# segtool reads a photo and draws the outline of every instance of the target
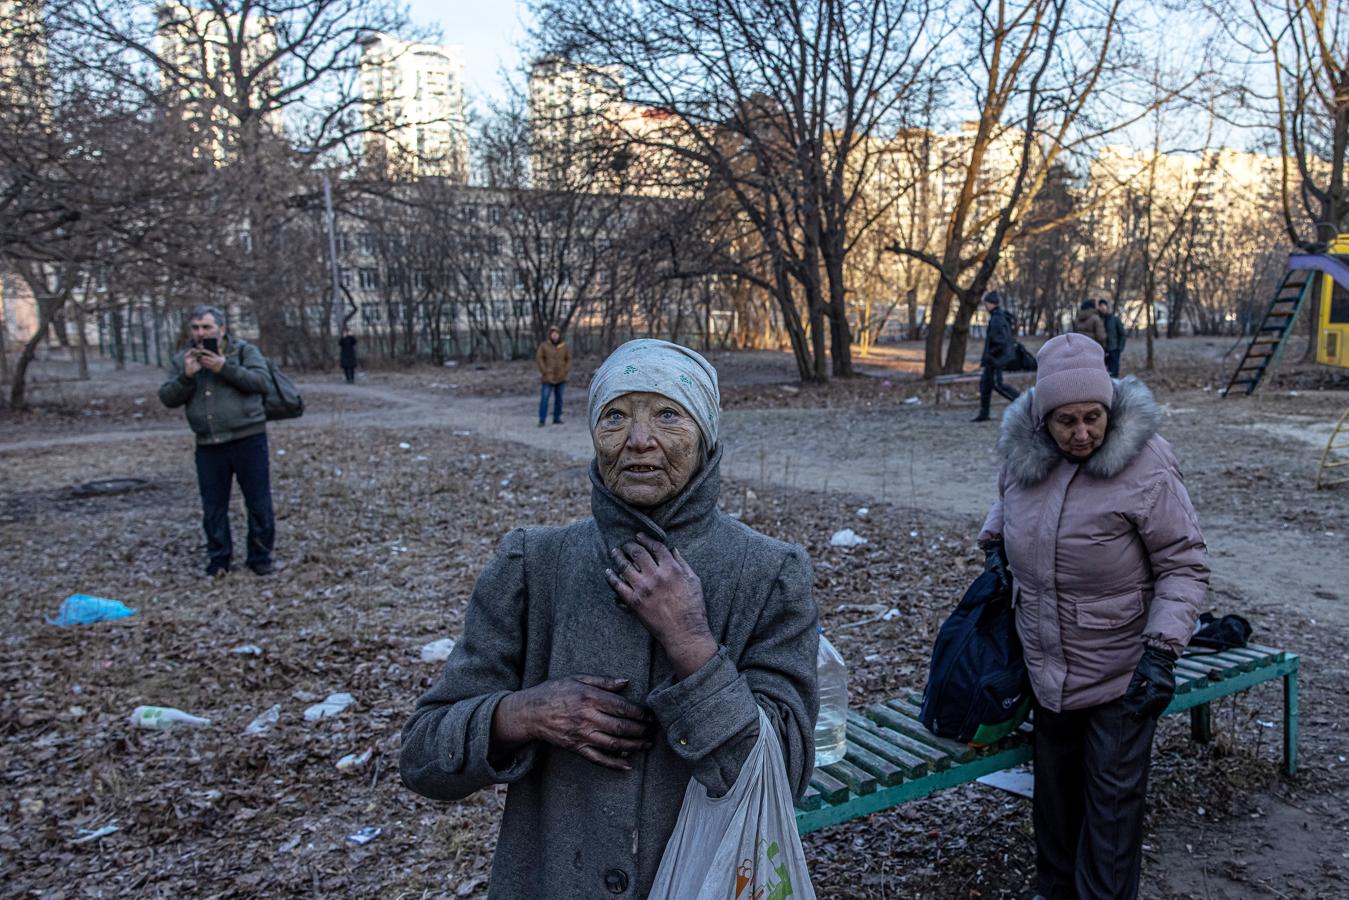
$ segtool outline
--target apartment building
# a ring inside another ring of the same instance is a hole
[[[360,78],[365,126],[365,160],[367,167],[391,177],[437,176],[463,183],[467,181],[469,145],[464,84],[463,47],[456,45],[437,45],[403,41],[382,33],[365,38],[360,66]]]
[[[279,86],[279,73],[265,61],[274,56],[279,45],[271,18],[245,13],[225,15],[214,9],[199,9],[171,1],[157,7],[157,39],[159,53],[164,62],[160,75],[166,87],[172,91],[182,115],[196,126],[204,138],[203,150],[222,162],[234,154],[242,112],[260,110],[262,126],[279,135],[285,133],[282,112],[275,99]],[[248,87],[239,84],[236,74],[236,56],[238,68],[248,74]]]

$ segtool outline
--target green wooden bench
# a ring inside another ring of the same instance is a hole
[[[797,830],[803,834],[899,805],[1031,760],[1030,723],[997,744],[977,749],[932,735],[919,721],[919,696],[907,695],[849,712],[845,759],[815,770],[808,788],[796,806]],[[1291,776],[1296,771],[1297,759],[1299,656],[1281,650],[1254,645],[1220,653],[1186,653],[1176,666],[1177,694],[1164,714],[1190,711],[1193,739],[1206,742],[1211,737],[1210,704],[1215,700],[1282,677],[1284,690],[1283,747],[1284,771]]]

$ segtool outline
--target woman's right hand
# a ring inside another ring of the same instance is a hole
[[[598,765],[617,770],[631,770],[626,755],[652,747],[649,737],[655,721],[647,709],[619,695],[629,680],[595,675],[574,675],[547,681],[533,687],[512,693],[501,700],[494,715],[492,739],[494,751],[513,750],[533,740],[540,740],[573,752]]]

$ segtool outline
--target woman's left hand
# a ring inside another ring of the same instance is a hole
[[[677,550],[672,552],[661,542],[639,532],[635,540],[611,551],[614,567],[606,570],[606,578],[624,604],[634,612],[643,625],[664,647],[678,678],[685,678],[698,670],[717,653],[718,646],[710,631],[699,578]]]

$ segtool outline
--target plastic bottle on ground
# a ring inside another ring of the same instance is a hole
[[[137,706],[129,717],[132,725],[151,730],[166,730],[177,725],[198,728],[209,726],[211,719],[194,716],[177,709],[153,706]]]
[[[814,733],[815,753],[815,766],[823,766],[842,760],[846,751],[846,718],[848,709],[847,672],[843,658],[824,636],[821,628],[817,661],[818,682],[820,703],[819,713]]]

